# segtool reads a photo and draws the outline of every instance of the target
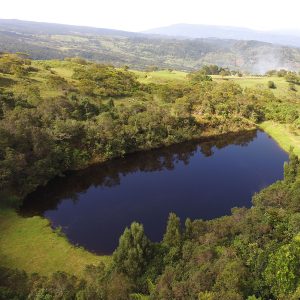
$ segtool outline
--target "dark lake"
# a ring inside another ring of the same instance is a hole
[[[65,177],[52,180],[47,186],[39,188],[26,198],[20,213],[27,216],[36,215],[43,215],[51,221],[53,227],[60,226],[70,241],[98,254],[111,254],[117,245],[119,237],[127,226],[134,220],[143,223],[147,236],[153,241],[161,241],[169,212],[175,212],[184,222],[187,217],[193,219],[198,218],[209,219],[229,214],[233,207],[250,207],[252,195],[264,187],[283,177],[283,163],[288,159],[288,155],[265,133],[260,131],[254,131],[238,136],[225,136],[206,142],[193,141],[161,149],[129,155],[125,158],[115,160],[80,171],[67,173]]]

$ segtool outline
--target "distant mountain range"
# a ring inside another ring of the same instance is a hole
[[[65,35],[84,35],[107,36],[122,36],[126,37],[141,36],[145,35],[145,34],[133,32],[129,32],[120,30],[82,26],[70,25],[40,22],[26,21],[14,19],[0,19],[0,29],[2,32],[5,31],[14,32],[23,34],[27,34],[46,35],[58,35],[56,34]]]
[[[0,52],[26,52],[34,59],[60,59],[77,56],[100,62],[113,64],[117,66],[127,65],[133,68],[140,69],[155,65],[161,68],[171,68],[188,71],[197,69],[206,64],[216,64],[223,67],[255,73],[263,73],[270,69],[283,68],[300,71],[300,48],[280,45],[262,41],[258,41],[251,30],[212,26],[201,26],[206,35],[198,39],[201,33],[197,32],[196,27],[183,24],[171,26],[164,29],[151,30],[146,33],[139,33],[108,29],[79,26],[12,20],[0,20]]]
[[[253,40],[272,43],[277,44],[300,47],[300,30],[288,30],[266,31],[262,31],[254,30],[246,28],[235,27],[221,26],[203,25],[191,24],[175,24],[169,26],[151,29],[143,32],[150,34],[156,34],[181,38],[218,38],[225,39],[248,40]]]

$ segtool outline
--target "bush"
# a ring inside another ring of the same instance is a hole
[[[291,83],[289,83],[289,90],[292,91],[296,92],[297,90],[295,84]]]
[[[268,88],[272,89],[276,89],[277,88],[274,82],[272,81],[268,81]]]

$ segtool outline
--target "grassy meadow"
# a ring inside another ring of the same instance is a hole
[[[300,157],[300,138],[299,131],[294,131],[296,130],[291,129],[289,125],[276,123],[271,121],[266,121],[260,124],[260,128],[264,130],[267,133],[278,143],[281,148],[288,152],[290,149],[292,147],[295,154],[299,157]]]
[[[137,75],[139,81],[146,84],[153,83],[161,84],[169,82],[180,82],[185,81],[187,80],[186,75],[187,77],[187,72],[177,71],[171,71],[167,70],[148,72],[138,71],[134,70],[133,72]]]
[[[93,264],[97,265],[100,261],[107,262],[110,258],[106,256],[98,256],[87,251],[82,248],[76,247],[70,244],[65,237],[58,232],[52,230],[48,220],[38,216],[27,218],[22,217],[12,210],[6,209],[0,210],[0,265],[5,267],[22,269],[30,273],[39,273],[44,275],[48,275],[58,270],[79,276],[81,276],[86,265]]]
[[[292,92],[290,91],[289,90],[289,83],[285,80],[286,79],[282,77],[254,76],[242,76],[244,77],[228,76],[222,77],[218,75],[214,75],[216,76],[212,76],[214,81],[231,80],[232,80],[239,84],[243,88],[256,88],[261,89],[270,90],[268,87],[268,81],[272,81],[275,83],[276,87],[275,89],[271,89],[275,96],[280,97],[284,97],[288,94]],[[300,91],[298,88],[297,95],[300,95]]]
[[[280,97],[284,97],[291,93],[295,93],[300,97],[300,88],[295,92],[291,92],[289,89],[289,84],[284,77],[280,77],[272,76],[274,77],[264,76],[245,76],[241,77],[235,76],[228,76],[212,75],[213,80],[219,82],[226,80],[233,81],[237,83],[243,88],[256,88],[266,90],[270,90],[268,87],[268,82],[271,81],[275,82],[276,88],[271,90],[275,96]],[[150,72],[137,71],[133,70],[134,73],[138,76],[138,80],[143,83],[152,83],[163,84],[169,82],[183,82],[187,80],[187,73],[182,71],[173,71],[165,70]]]

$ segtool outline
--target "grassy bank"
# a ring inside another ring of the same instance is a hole
[[[294,147],[294,151],[300,158],[300,137],[298,132],[294,131],[291,130],[288,125],[276,123],[271,121],[267,121],[260,124],[260,128],[261,128],[271,136],[285,151],[289,151],[290,147]]]
[[[0,210],[0,265],[5,267],[22,269],[30,273],[35,272],[46,275],[58,271],[64,271],[70,274],[81,275],[86,265],[91,264],[96,264],[102,261],[107,262],[110,257],[101,257],[93,254],[81,248],[74,247],[62,236],[52,230],[47,220],[40,217],[23,218],[13,211],[14,210]]]

